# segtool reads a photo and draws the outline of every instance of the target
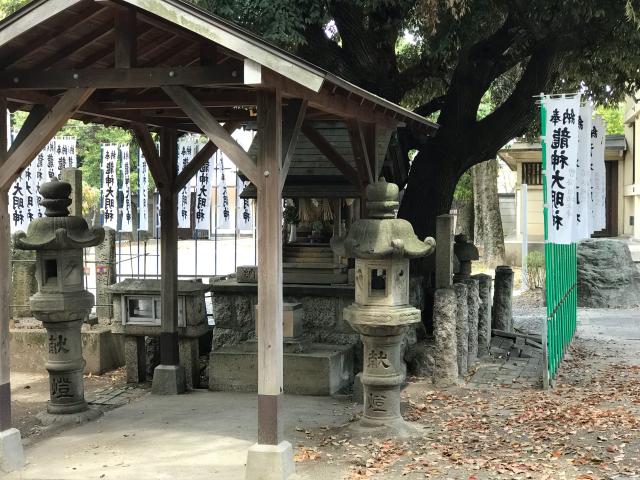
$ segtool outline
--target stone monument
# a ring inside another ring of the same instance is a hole
[[[345,238],[337,239],[332,245],[336,254],[355,259],[355,302],[344,309],[344,317],[361,336],[364,346],[362,383],[364,391],[364,414],[358,425],[364,429],[378,429],[382,432],[390,431],[397,434],[405,434],[411,432],[400,415],[400,389],[405,377],[405,370],[401,357],[401,346],[405,332],[412,326],[421,321],[420,311],[409,304],[409,259],[418,258],[431,253],[435,248],[435,242],[431,237],[422,242],[417,238],[409,222],[394,217],[398,204],[398,186],[388,183],[383,179],[368,186],[366,192],[369,218],[356,221]]]
[[[40,186],[40,193],[43,197],[42,204],[45,208],[45,217],[34,220],[29,226],[27,233],[17,232],[14,237],[15,249],[36,250],[36,275],[38,290],[30,299],[31,310],[34,316],[42,322],[47,331],[49,357],[46,365],[50,380],[50,400],[47,407],[48,414],[74,414],[86,411],[88,407],[84,398],[83,373],[85,362],[82,356],[81,329],[82,323],[94,304],[94,296],[84,289],[83,248],[98,245],[103,239],[105,231],[101,228],[90,229],[82,217],[69,215],[71,184],[54,179]]]

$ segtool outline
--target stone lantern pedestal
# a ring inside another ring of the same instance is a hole
[[[50,400],[47,407],[48,414],[76,414],[87,411],[88,407],[84,398],[83,374],[85,362],[82,356],[81,329],[82,323],[94,304],[94,296],[84,289],[83,248],[96,245],[102,241],[105,232],[100,228],[90,229],[82,217],[69,216],[71,185],[65,182],[54,180],[40,186],[40,192],[43,197],[42,204],[46,209],[44,217],[33,221],[29,226],[27,233],[17,232],[14,238],[16,249],[36,250],[36,276],[39,291],[30,298],[30,306],[33,315],[42,322],[47,332],[48,360],[45,366],[49,373],[50,383]],[[48,419],[53,422],[58,420]]]
[[[432,252],[435,247],[435,241],[429,237],[423,243],[416,237],[411,226],[407,221],[395,218],[395,210],[398,205],[398,187],[382,180],[367,187],[367,205],[369,218],[359,220],[354,224],[346,237],[332,242],[332,246],[337,254],[355,259],[355,302],[344,309],[344,318],[361,336],[364,347],[364,365],[361,379],[364,391],[364,411],[358,426],[366,430],[403,435],[410,433],[411,429],[402,419],[400,409],[400,390],[405,378],[405,369],[401,355],[402,342],[406,331],[421,321],[420,311],[409,304],[409,259],[421,257]]]

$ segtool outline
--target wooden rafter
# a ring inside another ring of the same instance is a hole
[[[114,50],[113,44],[103,48],[90,55],[77,64],[74,64],[74,68],[78,69],[82,69],[93,66],[108,57],[113,54]],[[138,41],[140,41],[142,36],[148,31],[151,30],[151,26],[144,24],[138,27]]]
[[[302,125],[306,114],[308,103],[306,100],[295,99],[290,101],[288,106],[284,107],[283,118],[283,158],[281,170],[281,191],[284,186],[297,144]]]
[[[359,189],[363,187],[358,173],[330,143],[314,128],[308,122],[304,122],[302,126],[302,131],[312,144],[335,165],[338,170],[349,179],[350,182]]]
[[[366,145],[365,134],[362,123],[355,119],[347,120],[347,127],[353,152],[354,158],[360,179],[362,184],[369,184],[374,182],[374,175],[372,171],[372,163],[369,154],[369,150]]]
[[[4,166],[0,171],[0,189],[8,187],[17,177],[24,166],[34,158],[81,105],[87,100],[94,90],[90,88],[78,88],[66,91],[58,101],[44,117],[33,128],[19,145],[9,153]]]
[[[177,86],[162,86],[165,92],[193,121],[202,130],[204,134],[218,146],[252,182],[256,182],[258,178],[258,173],[256,163],[245,151],[218,122],[202,105],[190,92],[183,87]]]
[[[47,55],[45,59],[30,67],[30,70],[37,71],[42,71],[47,69],[59,62],[76,53],[107,37],[113,30],[113,26],[110,21],[109,23],[103,24],[78,39],[71,42],[58,50],[54,53]]]
[[[65,26],[57,28],[44,38],[44,40],[40,47],[46,46],[50,42],[60,37],[70,31],[104,13],[107,7],[104,7],[94,10],[94,6],[90,5],[88,8],[77,14],[77,20],[66,23]],[[2,68],[6,69],[33,52],[33,45],[29,43],[23,47],[11,50],[5,55],[0,58],[0,64]]]
[[[128,68],[65,70],[53,70],[45,71],[37,70],[0,72],[0,88],[13,89],[54,90],[74,88],[139,88],[156,87],[160,85],[194,85],[198,86],[225,85],[240,85],[244,83],[243,68],[236,65],[223,65],[214,67],[178,67]]]

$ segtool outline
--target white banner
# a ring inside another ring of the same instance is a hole
[[[178,194],[178,228],[191,228],[191,182],[190,180]],[[191,136],[180,137],[178,144],[178,172],[179,174],[193,158],[196,153],[198,144],[197,139]]]
[[[25,175],[24,171],[13,183],[10,189],[9,194],[11,221],[11,231],[26,231],[29,222],[27,220],[25,214],[26,199],[25,184]]]
[[[236,228],[240,231],[253,229],[253,219],[251,205],[251,200],[241,198],[240,196],[246,185],[236,172]]]
[[[215,156],[206,162],[198,171],[196,179],[196,194],[195,217],[195,229],[210,231],[212,184],[214,172],[213,166],[215,161]]]
[[[121,145],[120,148],[122,189],[123,198],[121,211],[122,217],[120,231],[125,232],[133,232],[133,224],[132,226],[133,217],[130,180],[130,149],[129,145]]]
[[[117,212],[117,182],[116,165],[118,150],[118,145],[101,144],[102,160],[102,175],[101,208],[103,221],[102,225],[117,230],[118,217]]]
[[[148,201],[149,179],[149,173],[147,163],[141,150],[139,150],[138,161],[138,213],[139,219],[138,230],[149,231],[149,210]]]
[[[592,124],[592,109],[590,105],[581,106],[578,123],[579,134],[578,149],[578,155],[576,181],[576,210],[574,213],[574,242],[589,238],[591,233],[590,227],[591,219],[589,200],[591,180],[590,170],[591,162],[591,141],[590,137]]]
[[[56,168],[59,175],[63,169],[68,168],[77,168],[76,145],[76,139],[73,137],[62,137],[56,139],[55,150],[55,160]]]
[[[59,172],[57,160],[56,155],[56,140],[54,137],[47,145],[44,152],[45,158],[44,169],[45,173],[43,183],[50,181],[54,177],[58,177],[60,172]]]
[[[36,165],[35,172],[35,181],[34,183],[36,199],[37,217],[41,219],[44,215],[44,209],[41,204],[42,197],[40,196],[39,191],[41,184],[46,183],[49,179],[47,173],[46,162],[47,150],[46,146],[38,155],[35,160]]]
[[[606,174],[604,157],[605,149],[606,126],[601,116],[596,115],[593,121],[591,133],[591,146],[592,150],[591,167],[591,209],[592,231],[600,231],[606,227],[605,197],[606,197]]]
[[[545,142],[546,161],[545,170],[547,189],[547,240],[552,243],[561,244],[571,244],[573,240],[574,214],[576,210],[576,167],[578,152],[578,119],[580,107],[580,95],[574,97],[544,98],[544,104],[546,109]]]
[[[232,229],[231,216],[231,211],[226,179],[226,175],[223,158],[223,155],[218,155],[217,182],[217,217],[216,230]]]

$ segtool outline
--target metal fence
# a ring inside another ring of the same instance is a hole
[[[555,244],[548,241],[548,199],[547,180],[544,174],[547,164],[546,151],[543,140],[542,156],[544,220],[545,256],[546,281],[546,294],[547,316],[542,337],[543,345],[543,385],[545,389],[553,385],[563,358],[575,334],[577,321],[577,267],[576,244]],[[546,114],[544,104],[541,107],[542,123],[541,137],[545,137],[545,122]]]

